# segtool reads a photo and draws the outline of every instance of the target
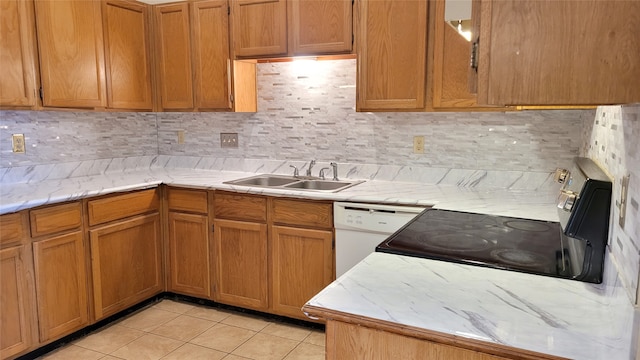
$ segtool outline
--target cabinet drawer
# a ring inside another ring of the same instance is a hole
[[[191,190],[170,188],[168,192],[168,205],[170,210],[193,212],[207,214],[208,210],[207,201],[207,191],[203,190]]]
[[[295,225],[322,228],[333,228],[333,208],[331,203],[319,202],[314,202],[307,200],[279,199],[274,199],[272,203],[272,219],[274,223]]]
[[[31,236],[35,237],[52,234],[64,231],[73,230],[82,227],[82,211],[80,202],[74,202],[30,211],[30,218]]]
[[[23,230],[23,226],[22,217],[21,213],[14,213],[0,216],[0,247],[4,247],[9,245],[20,244],[24,236]]]
[[[255,196],[249,196],[215,192],[214,198],[214,213],[215,218],[221,218],[239,220],[250,220],[264,222],[266,221],[266,198]]]
[[[90,201],[88,203],[89,226],[105,223],[111,221],[158,210],[160,204],[156,189],[152,189],[108,197]]]

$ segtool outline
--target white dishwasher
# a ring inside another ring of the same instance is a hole
[[[336,250],[336,277],[339,277],[374,251],[376,246],[415,217],[419,213],[426,209],[426,207],[391,205],[339,202],[334,202],[334,211],[335,242]]]

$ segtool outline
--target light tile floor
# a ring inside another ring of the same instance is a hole
[[[222,360],[320,360],[325,358],[325,334],[321,331],[265,319],[255,316],[231,311],[215,309],[168,300],[164,300],[156,304],[76,341],[41,358],[48,360],[115,360],[119,359],[152,360],[160,359],[167,360]]]

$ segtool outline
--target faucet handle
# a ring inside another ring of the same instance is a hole
[[[330,169],[327,167],[323,167],[325,168],[321,168],[319,173],[319,177],[323,180],[325,180],[325,175],[324,171]]]
[[[338,164],[335,162],[331,162],[330,165],[332,167],[333,177],[333,181],[338,181]]]
[[[294,173],[293,176],[297,178],[298,176],[299,178],[299,171],[297,167],[293,165],[288,165],[294,169]]]

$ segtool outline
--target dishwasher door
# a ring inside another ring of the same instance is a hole
[[[369,204],[359,203],[334,202],[334,219],[336,254],[336,277],[339,277],[369,255],[375,251],[376,246],[427,208],[423,207]]]

